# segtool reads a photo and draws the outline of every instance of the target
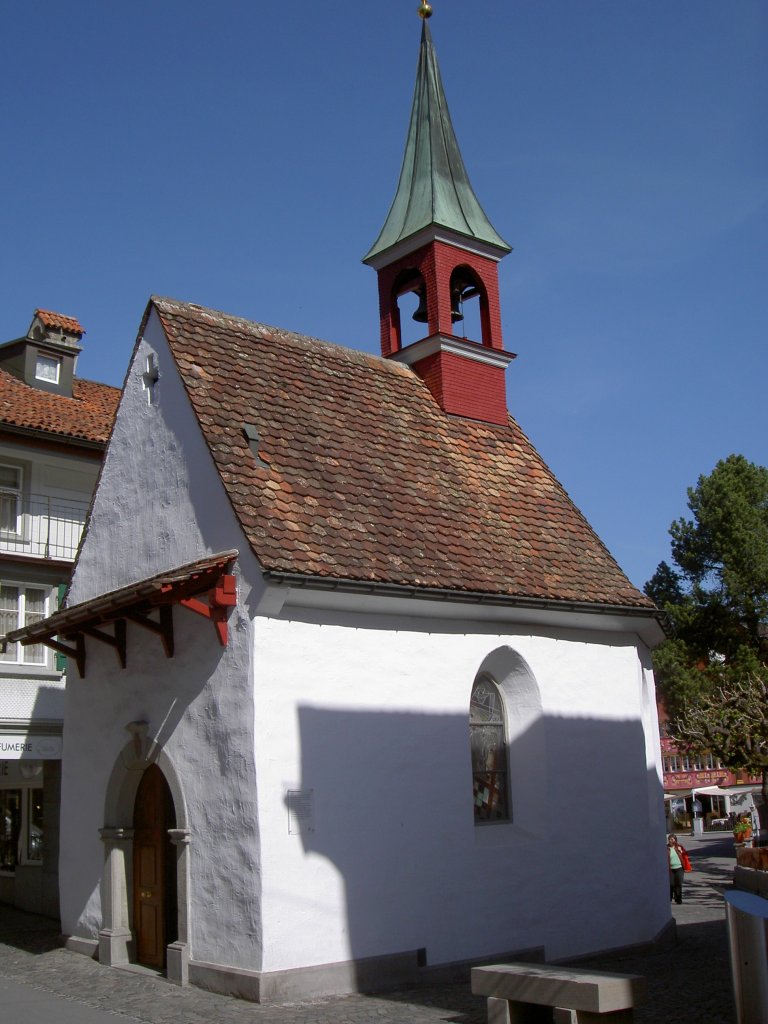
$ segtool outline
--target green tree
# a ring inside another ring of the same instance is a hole
[[[761,678],[748,677],[729,681],[687,705],[677,720],[677,736],[684,747],[696,750],[712,750],[732,769],[748,771],[753,774],[765,774],[768,769],[768,687]]]
[[[768,723],[764,712],[756,713],[765,706],[768,682],[768,468],[751,463],[741,455],[730,455],[687,491],[690,516],[671,523],[673,567],[662,561],[644,590],[670,618],[675,634],[653,654],[657,683],[670,717],[670,732],[684,750],[712,752],[727,767],[763,775],[762,827],[768,828]]]

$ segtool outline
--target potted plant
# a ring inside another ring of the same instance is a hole
[[[734,838],[737,843],[742,843],[748,840],[752,837],[752,827],[750,822],[742,818],[734,824],[733,831]]]

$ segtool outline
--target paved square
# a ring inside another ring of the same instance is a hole
[[[54,923],[4,907],[0,907],[0,1002],[3,1006],[3,1020],[22,1020],[27,1024],[109,1024],[134,1021],[151,1024],[327,1024],[486,1024],[485,999],[471,994],[468,983],[385,993],[377,996],[354,995],[281,1005],[255,1005],[191,988],[180,989],[155,976],[105,968],[94,961],[61,948]],[[671,907],[678,926],[677,940],[666,949],[620,956],[605,956],[577,963],[579,967],[644,975],[648,982],[648,999],[634,1014],[638,1024],[735,1024],[722,891],[730,886],[735,859],[732,837],[728,835],[683,840],[692,857],[694,871],[685,878],[684,904]]]

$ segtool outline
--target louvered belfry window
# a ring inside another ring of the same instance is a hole
[[[474,817],[476,823],[510,820],[508,764],[503,702],[501,694],[495,683],[487,677],[482,677],[474,683],[470,704],[470,741],[472,762]]]

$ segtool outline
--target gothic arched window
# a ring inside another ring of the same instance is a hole
[[[470,742],[473,778],[474,823],[511,820],[509,789],[507,748],[502,695],[496,684],[488,676],[481,676],[473,686],[470,703]]]

